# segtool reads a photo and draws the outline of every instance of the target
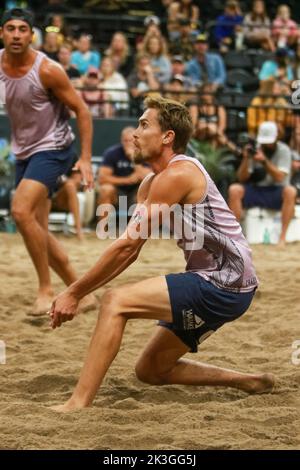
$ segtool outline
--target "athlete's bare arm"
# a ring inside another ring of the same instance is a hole
[[[97,262],[83,277],[71,285],[66,291],[59,295],[53,305],[50,313],[53,328],[60,326],[62,322],[70,320],[74,317],[78,303],[84,296],[105,284],[117,276],[136,260],[142,247],[146,241],[148,237],[136,237],[137,230],[147,234],[151,229],[151,221],[161,217],[161,210],[162,206],[169,207],[176,203],[195,202],[199,200],[205,194],[206,186],[206,180],[200,171],[196,172],[193,164],[180,162],[172,165],[154,177],[150,175],[145,179],[139,192],[139,200],[146,196],[144,203],[138,205],[135,213],[122,236],[114,242],[106,249]]]
[[[80,136],[81,148],[81,153],[80,158],[75,167],[75,168],[80,170],[83,178],[90,189],[93,185],[93,175],[91,166],[92,144],[92,119],[89,111],[85,103],[77,93],[63,68],[57,63],[49,59],[44,59],[40,68],[40,78],[42,83],[45,88],[53,93],[56,97],[76,114]]]

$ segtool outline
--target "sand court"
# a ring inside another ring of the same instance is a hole
[[[96,311],[83,314],[55,331],[50,330],[47,319],[33,318],[25,315],[35,298],[36,276],[20,235],[0,233],[0,341],[5,342],[6,364],[0,362],[0,449],[232,449],[300,449],[300,366],[292,362],[293,343],[300,339],[299,295],[300,277],[300,244],[289,244],[284,250],[262,245],[253,247],[254,261],[260,281],[260,287],[250,310],[240,319],[223,327],[203,344],[196,355],[187,355],[197,360],[246,372],[273,372],[278,379],[273,394],[249,395],[237,390],[221,388],[176,386],[152,387],[138,381],[134,373],[134,366],[140,351],[155,330],[155,321],[141,320],[128,322],[120,352],[107,375],[93,407],[67,415],[58,415],[47,407],[65,402],[70,395],[77,381],[97,316]],[[115,286],[162,274],[184,270],[184,257],[173,241],[157,240],[146,243],[137,261],[124,273],[109,284]],[[109,243],[90,234],[82,244],[72,238],[61,238],[78,273],[82,274],[91,266]],[[54,285],[58,294],[62,289],[62,282],[54,276]],[[100,298],[106,287],[96,292]]]

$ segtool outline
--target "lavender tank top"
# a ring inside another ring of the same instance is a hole
[[[32,67],[27,74],[20,78],[12,78],[6,75],[2,69],[2,59],[4,50],[0,50],[0,81],[2,92],[5,98],[6,109],[10,120],[12,135],[12,150],[17,159],[25,159],[37,152],[48,150],[59,150],[69,146],[74,141],[74,135],[68,123],[70,115],[66,106],[62,103],[50,92],[45,89],[42,84],[39,75],[40,66],[46,55],[37,51],[36,59]]]
[[[219,288],[234,292],[250,292],[257,286],[258,282],[253,264],[251,251],[239,224],[204,167],[197,159],[183,155],[174,156],[168,165],[178,161],[190,161],[198,167],[206,179],[206,192],[201,201],[191,205],[191,210],[183,211],[183,221],[190,229],[187,237],[185,229],[182,233],[182,237],[178,242],[178,246],[183,249],[186,262],[186,271],[195,272]],[[195,233],[193,241],[189,233]],[[202,243],[198,244],[200,239]]]

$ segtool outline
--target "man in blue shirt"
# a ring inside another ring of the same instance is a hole
[[[204,34],[199,34],[196,38],[194,46],[195,50],[195,57],[187,63],[186,70],[186,75],[192,80],[193,84],[199,86],[207,83],[214,85],[214,89],[224,85],[226,80],[226,73],[223,60],[219,54],[208,52],[208,37]]]
[[[104,152],[102,165],[99,169],[98,178],[98,182],[100,186],[100,191],[97,205],[105,204],[116,205],[118,201],[118,196],[126,196],[128,209],[135,202],[137,190],[141,181],[150,171],[149,166],[137,165],[133,162],[134,147],[133,136],[135,129],[132,127],[125,127],[121,134],[121,143],[110,147]],[[107,214],[101,212],[100,219],[104,218]]]
[[[227,47],[234,48],[235,39],[235,35],[237,27],[243,22],[243,17],[240,10],[239,4],[234,0],[228,0],[225,6],[224,14],[219,16],[216,21],[216,25],[214,33],[217,44],[220,48]]]

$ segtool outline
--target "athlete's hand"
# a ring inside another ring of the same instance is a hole
[[[82,178],[82,183],[86,190],[87,189],[92,189],[94,186],[94,180],[91,163],[81,158],[76,163],[73,168],[73,171],[80,171]]]
[[[60,327],[62,323],[67,321],[71,321],[74,317],[78,308],[79,300],[67,290],[65,290],[53,301],[52,306],[49,312],[50,318],[50,324],[53,329]]]

